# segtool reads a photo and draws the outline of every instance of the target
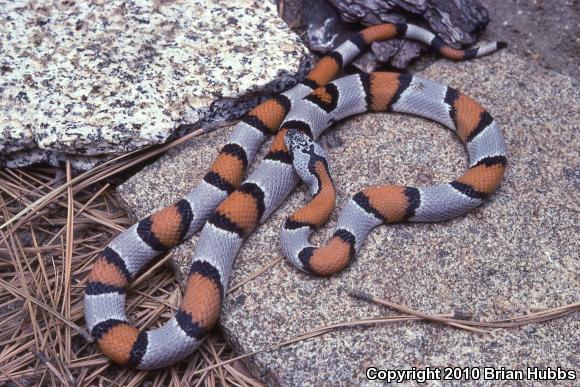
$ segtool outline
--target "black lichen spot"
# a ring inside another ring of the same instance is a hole
[[[16,95],[15,100],[19,102],[25,102],[29,103],[30,101],[26,93],[27,92],[21,91]]]
[[[13,70],[10,66],[4,64],[0,66],[0,72],[3,74],[10,72]]]

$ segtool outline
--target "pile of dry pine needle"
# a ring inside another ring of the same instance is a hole
[[[84,323],[83,298],[85,280],[97,255],[114,237],[132,224],[115,199],[114,186],[136,165],[192,137],[192,135],[168,145],[132,154],[73,178],[69,166],[61,168],[0,169],[0,225],[4,225],[0,231],[0,385],[81,385],[132,386],[145,384],[154,386],[183,385],[261,385],[249,376],[238,361],[219,365],[234,356],[218,333],[210,334],[197,352],[185,362],[159,372],[144,372],[125,369],[111,364],[88,339]],[[132,285],[127,305],[128,313],[139,327],[151,327],[160,320],[166,320],[175,312],[175,306],[169,301],[177,291],[174,274],[164,265],[158,263],[144,272]]]
[[[240,360],[252,353],[236,357],[216,331],[207,337],[199,350],[186,360],[170,368],[153,372],[130,370],[112,365],[88,340],[83,318],[83,300],[84,282],[98,253],[119,233],[132,224],[115,200],[114,187],[137,166],[200,133],[195,132],[169,144],[126,155],[73,178],[69,165],[63,168],[0,169],[0,385],[104,385],[109,386],[260,385],[244,368]],[[175,295],[179,293],[173,273],[163,264],[169,260],[167,256],[141,274],[132,285],[127,304],[128,313],[139,328],[150,328],[170,317],[175,309]],[[352,296],[397,310],[401,315],[339,323],[312,331],[265,350],[269,350],[345,327],[413,320],[430,320],[460,328],[480,332],[485,329],[518,326],[552,319],[579,310],[578,303],[504,321],[488,322],[474,322],[455,319],[448,315],[428,315],[358,292]],[[244,284],[273,265],[269,266],[249,277]]]

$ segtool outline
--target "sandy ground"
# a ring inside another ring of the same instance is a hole
[[[576,0],[480,0],[489,9],[491,21],[483,37],[487,39],[504,40],[510,44],[509,50],[518,55],[535,61],[547,68],[575,78],[580,80],[580,2]]]

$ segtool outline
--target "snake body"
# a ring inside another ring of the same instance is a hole
[[[344,268],[356,252],[371,229],[381,224],[406,221],[415,222],[437,222],[457,217],[480,205],[499,185],[506,167],[506,148],[500,128],[487,111],[469,97],[452,88],[419,77],[402,74],[377,72],[369,75],[361,74],[341,78],[318,89],[299,103],[302,119],[301,124],[290,127],[286,122],[281,128],[291,128],[286,138],[287,147],[291,153],[295,170],[308,186],[313,197],[310,202],[287,219],[281,231],[282,249],[289,261],[300,270],[320,275],[331,275]],[[389,110],[425,117],[444,125],[456,133],[465,144],[470,158],[469,168],[462,176],[447,184],[420,188],[404,186],[373,186],[357,193],[347,203],[339,217],[336,232],[326,246],[317,248],[309,244],[308,239],[311,233],[326,222],[334,207],[335,191],[323,150],[313,141],[325,127],[325,122],[364,112]],[[295,127],[310,128],[313,137],[304,131],[297,131]],[[324,105],[333,105],[333,110],[325,111]],[[366,102],[358,105],[352,101]],[[323,102],[327,98],[331,103]]]
[[[470,59],[491,53],[503,47],[503,43],[494,43],[464,51],[451,48],[443,44],[442,40],[428,31],[410,24],[383,24],[365,29],[322,58],[299,85],[253,108],[236,126],[203,180],[181,200],[141,220],[116,237],[100,254],[87,280],[85,294],[85,318],[88,329],[103,353],[118,364],[141,369],[153,369],[171,365],[192,353],[208,331],[217,321],[234,260],[245,238],[278,207],[300,180],[296,171],[309,183],[314,199],[285,223],[282,232],[283,250],[293,264],[302,270],[323,275],[332,274],[346,265],[370,229],[380,223],[406,220],[415,221],[434,221],[457,216],[478,205],[499,184],[505,168],[505,147],[501,132],[489,114],[474,101],[455,90],[414,76],[391,73],[379,73],[351,75],[332,82],[343,67],[373,42],[398,37],[415,39],[430,45],[445,57],[456,60]],[[337,233],[325,248],[317,249],[308,244],[308,233],[325,222],[334,206],[334,189],[323,152],[313,142],[325,129],[343,118],[368,111],[385,111],[389,110],[411,113],[429,118],[452,128],[466,142],[471,161],[469,171],[451,184],[428,188],[394,187],[374,187],[357,194],[347,205],[340,218]],[[143,266],[160,254],[177,245],[201,229],[182,302],[175,316],[159,328],[141,332],[128,322],[125,312],[126,288]],[[263,141],[272,134],[276,135],[265,158],[244,182],[243,177]]]

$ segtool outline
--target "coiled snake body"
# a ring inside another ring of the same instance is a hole
[[[444,56],[456,60],[469,59],[492,53],[505,45],[501,43],[492,43],[479,48],[462,51],[445,46],[439,37],[417,26],[406,24],[384,24],[365,29],[321,59],[301,84],[253,108],[236,126],[203,180],[183,199],[143,219],[115,238],[99,256],[87,280],[85,295],[85,319],[91,334],[107,357],[120,364],[141,369],[154,369],[170,365],[186,357],[195,350],[206,333],[218,321],[221,304],[235,257],[245,238],[276,209],[302,178],[308,184],[313,197],[310,203],[293,214],[282,227],[282,250],[293,265],[304,271],[321,275],[330,275],[344,268],[361,245],[367,233],[378,224],[405,221],[424,222],[448,219],[462,214],[479,205],[500,183],[506,166],[505,145],[501,131],[489,113],[470,98],[451,88],[411,75],[381,72],[346,76],[331,82],[343,67],[372,42],[397,37],[411,38],[429,44]],[[466,173],[451,183],[430,187],[377,186],[360,191],[349,201],[340,216],[335,234],[326,247],[316,248],[308,243],[310,233],[325,223],[334,208],[335,193],[324,152],[314,141],[329,126],[345,117],[369,111],[392,111],[414,114],[439,122],[456,132],[466,145],[470,158],[470,166]],[[201,234],[194,254],[183,300],[176,315],[160,328],[141,332],[129,324],[125,312],[125,289],[141,268],[157,255],[179,244],[200,229]],[[253,173],[243,182],[246,170],[263,141],[271,134],[276,134],[268,153]]]

